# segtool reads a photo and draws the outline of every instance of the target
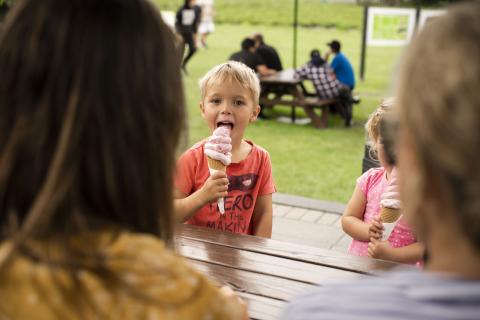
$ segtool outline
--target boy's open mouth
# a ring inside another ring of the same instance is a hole
[[[217,128],[223,126],[227,127],[231,129],[233,129],[234,126],[233,123],[226,121],[221,121],[216,123],[217,127]]]

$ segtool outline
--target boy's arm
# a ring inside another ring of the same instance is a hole
[[[203,202],[200,195],[199,190],[189,196],[183,193],[175,188],[174,191],[174,214],[175,212],[174,220],[177,222],[182,223],[189,219],[191,216],[203,206]]]
[[[348,203],[346,208],[341,219],[342,227],[345,233],[349,235],[353,238],[360,241],[370,241],[369,228],[371,226],[363,221],[363,217],[367,202],[367,200],[364,194],[361,189],[357,186],[354,191],[353,195]]]
[[[228,196],[228,179],[225,172],[218,171],[209,176],[209,177],[201,188],[189,195],[182,192],[176,188],[174,190],[174,204],[175,220],[178,222],[184,222],[194,215],[198,210],[208,203],[216,200],[219,198]]]
[[[272,233],[272,194],[266,194],[258,197],[255,206],[252,219],[253,227],[253,235],[262,237],[270,238]]]

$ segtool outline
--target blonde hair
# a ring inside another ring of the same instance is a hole
[[[377,152],[377,141],[380,136],[380,124],[387,114],[391,113],[394,103],[394,98],[390,97],[391,98],[386,98],[382,100],[379,107],[370,115],[365,125],[365,129],[368,135],[369,143],[372,151],[375,153]]]
[[[229,61],[214,67],[206,73],[204,77],[200,79],[199,84],[201,91],[202,102],[205,97],[209,86],[215,83],[220,83],[224,82],[228,79],[234,80],[250,92],[253,100],[256,105],[259,105],[260,85],[259,80],[253,70],[244,64],[236,61]]]
[[[455,218],[467,238],[476,248],[480,249],[480,98],[479,90],[480,86],[480,3],[468,3],[452,7],[447,15],[438,18],[427,24],[421,33],[415,38],[406,54],[397,91],[401,130],[411,138],[412,146],[419,168],[419,173],[415,179],[407,189],[405,197],[409,199],[410,209],[417,210],[433,184],[441,194],[432,195],[437,202],[441,199],[455,211]]]

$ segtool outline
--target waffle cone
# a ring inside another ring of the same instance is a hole
[[[398,209],[394,209],[390,208],[382,207],[380,213],[380,217],[382,222],[387,223],[392,223],[396,221],[397,221],[401,214],[401,211]]]
[[[207,157],[208,165],[209,168],[220,171],[225,172],[226,172],[226,167],[221,161],[217,160]]]

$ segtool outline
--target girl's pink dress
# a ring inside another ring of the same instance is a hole
[[[367,198],[367,202],[363,218],[363,222],[370,223],[373,218],[379,215],[380,211],[380,204],[381,196],[387,185],[386,172],[384,167],[370,169],[357,179],[357,185]],[[410,227],[406,223],[402,217],[398,222],[388,240],[391,246],[395,248],[406,246],[416,242],[416,241]],[[361,241],[353,239],[348,251],[351,254],[359,256],[368,256],[368,242]]]

